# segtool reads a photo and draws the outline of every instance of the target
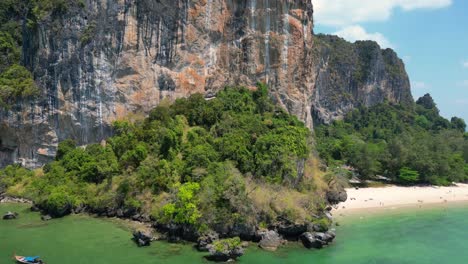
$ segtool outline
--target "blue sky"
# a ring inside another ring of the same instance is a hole
[[[313,0],[315,12],[315,33],[337,34],[351,41],[362,39],[371,39],[379,42],[381,46],[394,48],[405,63],[412,85],[413,94],[416,99],[426,93],[430,93],[437,103],[442,115],[448,118],[455,116],[463,117],[468,123],[468,0],[318,0]]]

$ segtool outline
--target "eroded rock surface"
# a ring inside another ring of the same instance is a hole
[[[343,52],[341,46],[333,44],[333,39],[316,38],[313,34],[313,9],[311,0],[125,0],[86,0],[83,5],[71,4],[65,14],[50,14],[34,28],[24,27],[23,64],[31,70],[42,94],[33,101],[20,101],[8,111],[0,109],[0,167],[17,161],[28,167],[37,167],[54,157],[58,142],[71,137],[81,145],[98,142],[112,134],[110,126],[113,121],[143,115],[164,99],[170,100],[196,93],[203,93],[210,97],[227,85],[241,85],[253,88],[259,80],[268,84],[273,98],[291,113],[297,116],[309,126],[339,118],[347,111],[360,104],[370,105],[386,100],[397,102],[410,99],[409,82],[401,62],[392,51],[382,51],[374,45],[369,56],[361,51],[367,49],[351,44],[344,54],[350,60],[342,60],[334,55]],[[364,72],[361,76],[355,65]]]

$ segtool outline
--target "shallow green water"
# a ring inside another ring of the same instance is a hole
[[[248,248],[246,255],[242,257],[239,263],[279,263],[323,263],[327,264],[352,263],[400,264],[409,263],[468,263],[468,206],[445,209],[433,209],[429,211],[407,212],[399,212],[362,219],[347,218],[339,228],[337,242],[332,246],[320,251],[310,251],[296,245],[291,245],[274,253],[263,252],[255,247]],[[130,232],[113,223],[84,216],[72,216],[48,222],[40,222],[38,214],[29,212],[27,207],[19,205],[0,205],[0,214],[12,209],[20,213],[20,219],[12,221],[0,221],[0,263],[13,263],[10,259],[13,252],[20,254],[41,254],[47,263],[76,264],[107,263],[118,264],[141,263],[170,263],[174,264],[207,263],[202,257],[204,253],[198,253],[189,245],[176,245],[159,242],[147,248],[137,248],[130,239]]]

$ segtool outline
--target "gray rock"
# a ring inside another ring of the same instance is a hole
[[[259,243],[259,247],[265,250],[270,251],[276,251],[278,247],[282,245],[284,242],[283,238],[275,231],[273,230],[266,230],[262,231],[259,231],[259,236],[260,234],[261,239]]]
[[[197,246],[196,246],[199,251],[209,251],[209,247],[214,241],[219,240],[219,235],[215,232],[210,232],[206,234],[199,237],[197,242]]]
[[[328,192],[326,194],[326,198],[329,203],[333,205],[341,203],[346,201],[348,197],[347,196],[346,190],[341,186],[339,186],[336,184],[335,184],[331,186]]]
[[[32,212],[40,212],[40,209],[37,205],[33,204],[30,209]]]
[[[211,99],[220,89],[230,85],[253,87],[259,80],[268,83],[273,98],[290,113],[296,116],[311,128],[316,124],[327,123],[339,118],[358,105],[370,106],[387,100],[392,103],[411,102],[410,84],[402,61],[389,49],[383,50],[374,42],[349,43],[337,37],[313,35],[313,6],[311,1],[301,0],[292,1],[282,0],[258,3],[252,13],[246,1],[209,1],[201,5],[199,1],[151,0],[130,1],[96,0],[87,2],[84,6],[71,5],[58,17],[47,14],[48,19],[33,27],[21,27],[25,45],[22,63],[31,70],[40,89],[38,98],[20,100],[9,111],[0,107],[0,167],[17,162],[27,167],[38,167],[54,158],[59,140],[72,137],[80,145],[99,142],[112,134],[111,122],[130,113],[147,113],[165,98],[174,99],[199,92]],[[86,41],[80,41],[86,31],[89,35]],[[283,23],[285,15],[289,15],[287,23]],[[275,41],[267,41],[274,37]]]
[[[52,217],[49,215],[42,215],[41,218],[41,220],[46,221],[52,220]]]
[[[140,247],[149,246],[151,243],[153,239],[153,237],[152,233],[148,231],[138,230],[133,233],[133,239],[136,244]]]
[[[332,243],[336,236],[335,232],[333,231],[328,231],[326,232],[306,232],[300,236],[300,238],[302,242],[305,247],[311,249],[311,248],[320,249]]]
[[[12,220],[17,218],[18,217],[18,213],[14,212],[7,212],[7,213],[3,215],[3,220]]]
[[[285,224],[279,224],[277,227],[278,233],[282,236],[288,239],[297,240],[298,237],[303,233],[307,231],[307,224],[300,224],[289,223]]]

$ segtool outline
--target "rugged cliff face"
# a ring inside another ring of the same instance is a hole
[[[373,43],[360,43],[353,45],[332,37],[314,37],[313,32],[313,8],[310,0],[89,0],[85,1],[70,1],[65,10],[49,12],[35,27],[23,26],[23,64],[32,71],[42,94],[36,100],[18,102],[12,109],[0,111],[0,166],[17,161],[29,167],[36,167],[54,156],[58,141],[73,137],[80,145],[100,141],[111,134],[110,123],[133,114],[144,114],[165,98],[172,100],[195,93],[205,93],[208,98],[227,85],[242,85],[253,88],[259,80],[267,83],[276,101],[312,128],[314,123],[329,122],[359,104],[371,105],[386,99],[395,102],[412,100],[408,80],[402,63],[391,50],[382,51]]]
[[[360,105],[371,106],[385,101],[396,103],[408,104],[413,102],[409,81],[404,64],[394,51],[390,49],[381,50],[378,44],[372,41],[359,41],[352,44],[336,36],[318,35],[314,37],[314,61],[311,73],[315,81],[312,93],[312,114],[314,123],[328,123],[333,120],[340,118],[350,110]]]

